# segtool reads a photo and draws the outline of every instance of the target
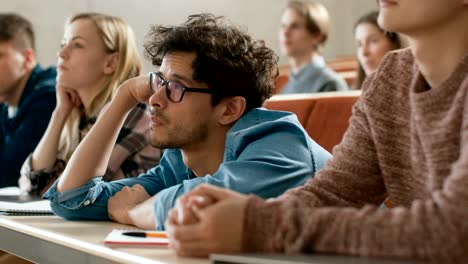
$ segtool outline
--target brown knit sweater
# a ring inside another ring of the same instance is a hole
[[[292,190],[276,199],[267,202],[255,197],[250,197],[246,210],[243,235],[244,251],[293,252],[322,252],[370,256],[427,259],[442,263],[468,263],[468,55],[459,65],[455,71],[440,87],[430,89],[420,74],[410,49],[389,54],[379,69],[365,84],[364,92],[354,107],[349,127],[341,144],[333,150],[334,156],[318,174],[303,186]],[[387,196],[394,207],[381,210],[380,205]]]

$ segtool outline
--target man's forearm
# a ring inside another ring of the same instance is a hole
[[[142,203],[137,206],[129,212],[129,216],[134,225],[140,228],[150,230],[154,230],[155,228],[154,204],[155,199],[156,201],[157,194],[149,199]]]
[[[99,116],[98,120],[74,152],[64,172],[61,177],[57,186],[57,191],[60,192],[76,188],[81,186],[97,175],[102,175],[105,173],[110,156],[119,132],[130,110],[136,105],[136,101],[129,96],[126,89],[119,89],[117,93],[104,113]]]

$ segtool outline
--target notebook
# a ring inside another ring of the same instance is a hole
[[[0,214],[13,215],[52,215],[53,213],[51,209],[49,200],[40,200],[42,201],[24,202],[10,202],[0,201]]]
[[[0,188],[0,196],[7,195],[7,196],[14,195],[20,195],[21,193],[21,192],[19,188],[14,186],[10,186],[12,187],[8,187]]]
[[[162,231],[138,230],[131,230],[115,229],[103,240],[104,244],[109,246],[116,247],[168,247],[169,241],[167,237],[166,232]],[[123,234],[129,232],[135,232],[142,233],[155,234],[159,237],[136,237]]]
[[[22,194],[20,195],[0,195],[0,202],[8,202],[25,203],[35,201],[41,201],[43,200],[42,197],[37,195]]]

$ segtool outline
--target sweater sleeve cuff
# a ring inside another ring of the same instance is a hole
[[[65,161],[58,159],[54,163],[53,167],[39,170],[33,170],[32,163],[32,152],[27,158],[23,164],[20,173],[20,177],[18,182],[20,190],[28,193],[42,196],[60,175],[63,171],[65,167]]]
[[[277,226],[276,211],[279,210],[278,204],[274,202],[268,202],[260,198],[250,194],[245,211],[243,233],[243,252],[274,252],[273,240],[275,228]]]

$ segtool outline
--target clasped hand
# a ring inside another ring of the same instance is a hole
[[[170,247],[175,250],[179,256],[188,256],[205,257],[212,253],[233,253],[240,252],[241,248],[244,216],[244,212],[247,202],[248,196],[210,185],[200,185],[192,191],[180,197],[176,203],[175,208],[170,211],[165,224],[166,229],[169,235],[170,243]]]

